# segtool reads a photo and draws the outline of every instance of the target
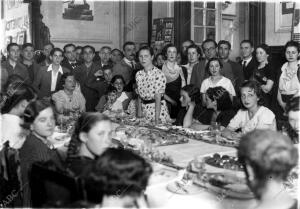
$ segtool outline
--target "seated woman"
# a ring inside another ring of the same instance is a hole
[[[109,118],[102,114],[97,112],[93,113],[89,112],[90,113],[83,113],[76,123],[74,131],[68,148],[67,157],[67,163],[69,168],[78,176],[82,175],[82,173],[85,167],[90,165],[97,156],[101,155],[104,150],[111,145],[112,125]]]
[[[1,128],[0,151],[4,143],[8,141],[11,148],[17,149],[21,148],[25,140],[25,133],[22,127],[23,122],[22,118],[24,113],[25,108],[26,108],[30,101],[34,100],[37,96],[33,88],[30,86],[22,82],[15,82],[10,84],[6,92],[7,97],[1,109],[1,117],[0,115]]]
[[[229,124],[230,120],[234,117],[236,113],[233,109],[232,100],[231,102],[230,95],[226,89],[220,86],[217,87],[211,88],[209,88],[206,92],[206,105],[207,111],[200,116],[199,119],[200,122],[207,125],[210,125],[215,122],[219,123],[221,126],[225,127]]]
[[[122,111],[126,110],[130,101],[131,95],[128,93],[124,91],[125,80],[124,79],[121,75],[116,75],[111,79],[111,83],[116,89],[117,97],[116,102],[122,104]],[[104,107],[107,101],[107,98],[104,94],[100,99],[95,109],[99,112],[103,112],[104,111]]]
[[[86,102],[84,97],[79,89],[76,90],[76,81],[74,75],[70,73],[66,73],[61,76],[61,80],[60,81],[63,88],[63,89],[57,92],[52,95],[52,100],[54,101],[55,107],[57,111],[60,115],[58,116],[61,118],[67,119],[70,117],[70,113],[80,113],[85,111],[85,104]]]
[[[109,148],[94,162],[92,167],[89,171],[85,178],[85,186],[87,194],[87,198],[89,201],[100,205],[100,207],[106,208],[110,207],[117,208],[149,208],[143,193],[146,189],[152,170],[151,166],[148,162],[138,155],[128,150],[112,148]]]
[[[113,86],[108,86],[105,96],[106,96],[106,103],[105,103],[103,111],[112,111],[116,112],[121,111],[123,110],[123,106],[121,102],[117,101],[117,89]]]
[[[50,102],[45,100],[38,100],[30,103],[26,108],[24,112],[24,123],[23,128],[30,129],[30,133],[27,137],[20,151],[20,161],[22,177],[22,183],[28,183],[29,179],[30,172],[32,164],[36,162],[45,162],[51,160],[60,164],[61,162],[58,154],[49,140],[49,137],[53,136],[55,125],[55,117],[53,108]],[[30,189],[29,183],[28,186],[23,186],[24,196],[24,206],[31,206]]]
[[[129,103],[128,108],[126,112],[132,117],[136,117],[138,116],[137,113],[138,99],[138,95],[137,84],[135,83],[131,86],[133,87],[132,98],[130,102]]]
[[[290,137],[293,141],[295,143],[299,143],[299,137],[300,129],[299,125],[300,125],[299,121],[300,107],[300,97],[298,96],[293,98],[287,103],[286,109],[288,116],[288,121],[290,125],[290,128],[288,132]]]
[[[240,109],[234,117],[230,122],[226,129],[224,130],[223,135],[228,137],[235,131],[236,131],[240,128],[243,134],[251,131],[255,129],[267,129],[276,130],[276,123],[275,116],[272,111],[262,105],[261,93],[261,89],[259,85],[256,81],[247,81],[242,84],[241,89],[241,98],[243,109]]]
[[[222,77],[221,70],[223,67],[223,65],[221,61],[217,58],[211,58],[208,62],[206,66],[206,68],[210,74],[210,77],[205,79],[202,83],[201,85],[200,92],[202,95],[202,102],[203,106],[206,106],[206,95],[205,95],[208,88],[210,88],[220,86],[227,90],[229,92],[231,100],[233,100],[233,97],[236,96],[236,93],[232,83],[229,79],[223,76]]]
[[[276,132],[269,130],[255,130],[243,136],[239,144],[238,153],[239,160],[243,165],[247,180],[248,185],[254,194],[258,202],[256,209],[297,209],[297,200],[292,198],[284,187],[284,183],[287,179],[289,172],[298,164],[298,152],[296,148],[288,137]]]
[[[180,110],[174,123],[174,125],[182,126],[186,128],[191,127],[192,123],[193,125],[193,120],[196,119],[196,121],[199,117],[199,114],[202,108],[201,109],[201,104],[199,88],[192,84],[185,86],[181,89],[180,96],[181,94],[180,100],[182,108]]]

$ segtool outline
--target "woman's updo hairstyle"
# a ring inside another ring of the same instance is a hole
[[[110,196],[121,195],[121,197],[126,196],[132,196],[132,197],[141,195],[146,188],[147,187],[149,178],[152,172],[152,168],[150,164],[144,159],[138,155],[128,150],[113,148],[109,148],[105,151],[104,151],[93,165],[85,180],[88,200],[94,202],[99,202],[100,198],[105,195]]]
[[[252,167],[255,173],[255,178],[263,182],[271,178],[275,178],[281,180],[285,180],[287,177],[291,169],[297,164],[298,160],[298,152],[289,138],[281,133],[269,130],[255,130],[243,136],[241,139],[238,150],[238,154],[239,160],[245,165],[247,162]]]
[[[83,132],[88,133],[97,122],[104,121],[110,121],[110,120],[106,115],[96,112],[86,112],[81,115],[76,122],[73,134],[72,134],[70,143],[68,147],[67,156],[67,160],[70,160],[71,158],[78,157],[78,155],[82,142],[79,137],[80,133]]]
[[[54,107],[51,101],[46,99],[40,99],[42,100],[38,100],[30,102],[24,111],[23,118],[24,122],[22,126],[24,128],[29,130],[30,129],[30,125],[32,124],[39,114],[40,112],[50,107],[53,111],[54,113]]]
[[[201,97],[199,88],[192,84],[190,84],[185,86],[180,90],[182,90],[188,93],[188,94],[191,99],[192,102],[193,100],[196,104],[200,104],[201,103],[201,99],[200,99]]]

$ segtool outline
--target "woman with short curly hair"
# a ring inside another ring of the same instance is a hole
[[[238,150],[239,161],[243,164],[248,184],[248,185],[258,200],[258,204],[257,209],[267,208],[278,209],[297,209],[297,201],[288,194],[284,187],[284,180],[285,182],[292,168],[296,166],[298,161],[298,153],[297,148],[293,146],[293,144],[289,138],[277,132],[269,130],[255,130],[242,137]]]

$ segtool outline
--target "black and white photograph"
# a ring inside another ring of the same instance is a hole
[[[299,189],[300,79],[300,3],[295,1],[262,0],[258,1],[140,0],[1,0],[0,9],[0,56],[1,60],[0,79],[0,208],[108,208],[229,209],[299,209]]]

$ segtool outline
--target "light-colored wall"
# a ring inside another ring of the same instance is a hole
[[[63,9],[62,8],[62,1],[42,1],[41,10],[43,17],[43,22],[48,26],[50,30],[51,40],[56,46],[61,47],[68,43],[73,43],[76,45],[84,45],[88,44],[94,46],[98,50],[104,45],[108,45],[112,47],[120,47],[120,3],[118,2],[106,2],[94,1],[94,12],[93,10],[94,19],[93,21],[75,20],[63,19],[62,16]]]
[[[275,46],[284,45],[291,37],[291,32],[276,32],[275,29],[275,3],[273,2],[274,3],[268,2],[270,3],[266,3],[266,38],[265,36],[266,44],[267,44],[271,46]]]

